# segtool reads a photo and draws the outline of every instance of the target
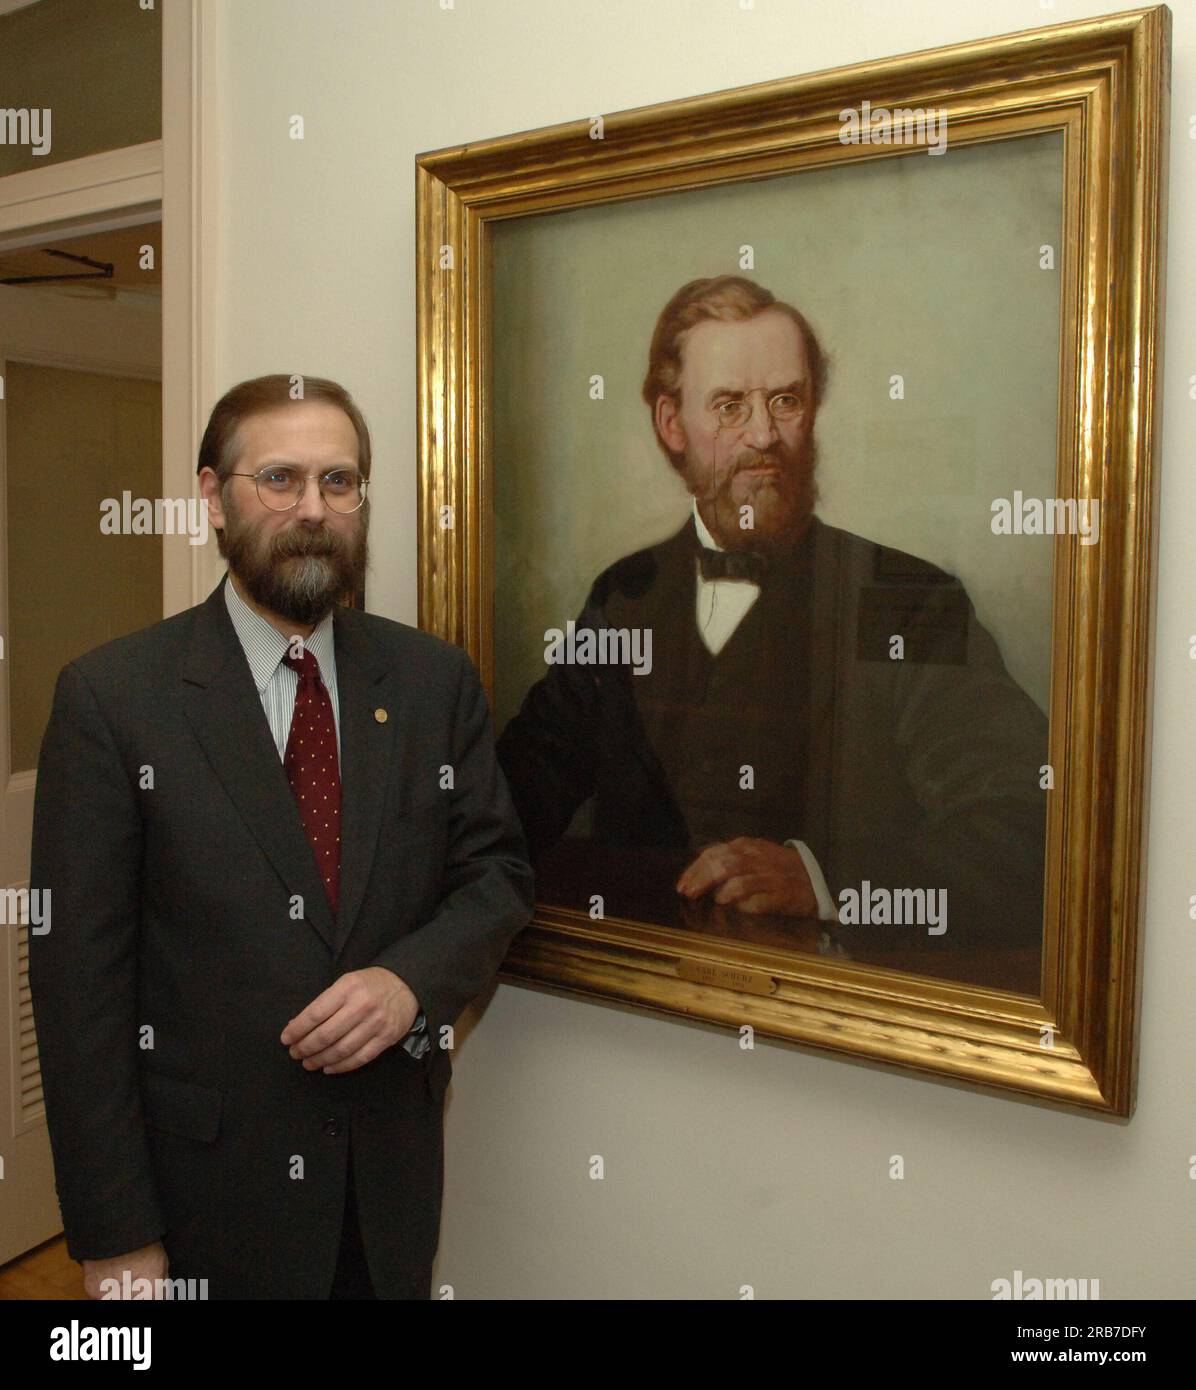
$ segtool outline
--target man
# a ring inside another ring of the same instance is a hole
[[[815,516],[816,417],[828,377],[825,355],[805,316],[744,277],[724,276],[683,285],[657,320],[643,392],[660,446],[694,498],[692,515],[673,537],[622,559],[597,577],[575,632],[651,633],[651,669],[553,661],[502,734],[499,751],[548,901],[602,897],[604,912],[857,956],[908,950],[1026,947],[1039,940],[1042,914],[1046,721],[1034,702],[1012,681],[959,583],[932,565],[827,525]],[[871,911],[876,888],[891,894],[887,911]],[[921,909],[922,921],[905,921],[894,907]]]
[[[53,930],[32,940],[31,978],[51,1144],[69,1254],[83,1263],[87,1293],[103,1297],[106,1279],[205,1279],[210,1298],[429,1297],[442,1191],[442,1112],[454,1020],[490,977],[529,915],[533,890],[522,837],[494,756],[486,701],[470,660],[455,647],[401,624],[339,605],[360,587],[367,563],[369,433],[357,405],[336,383],[308,377],[295,401],[289,376],[267,376],[236,386],[215,406],[199,452],[198,480],[230,572],[204,604],[83,656],[61,672],[39,764],[31,881],[52,891]]]

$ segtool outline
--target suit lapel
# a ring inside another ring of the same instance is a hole
[[[385,698],[387,687],[383,680],[391,663],[367,643],[360,617],[354,610],[337,608],[334,624],[341,744],[342,815],[342,847],[339,909],[334,938],[334,951],[343,950],[361,908],[376,849],[397,726],[404,712]]]
[[[338,608],[333,618],[341,740],[342,846],[339,910],[335,924],[306,835],[241,645],[227,612],[223,590],[225,578],[198,611],[194,634],[183,668],[185,713],[215,772],[254,837],[287,886],[288,893],[302,896],[306,919],[335,954],[342,950],[359,914],[375,852],[399,710],[386,707],[380,683],[389,668],[388,661],[372,652],[354,611]],[[378,720],[377,710],[385,710],[386,720]]]
[[[302,897],[305,918],[332,950],[334,946],[334,929],[330,907],[246,658],[228,612],[223,591],[227,576],[198,610],[190,647],[182,667],[184,712],[213,769],[258,845],[282,878],[288,894]]]
[[[694,594],[694,557],[698,543],[692,515],[678,532],[651,550],[653,570],[644,591],[618,615],[617,627],[626,619],[652,632],[652,670],[642,677],[625,670],[620,673],[619,687],[628,693],[630,727],[639,729],[641,736],[629,742],[652,781],[672,796],[659,753],[661,721],[669,719],[669,702],[704,684],[707,674],[693,648],[697,635]]]
[[[831,813],[834,770],[838,754],[839,729],[836,718],[838,680],[843,663],[851,657],[844,644],[854,640],[854,630],[844,609],[845,598],[850,589],[841,542],[843,533],[813,517],[809,643],[809,763],[806,781],[806,816],[809,838],[816,855],[823,859],[830,850],[832,831]]]

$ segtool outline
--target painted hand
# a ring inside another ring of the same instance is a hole
[[[756,837],[738,837],[730,841],[708,845],[683,872],[676,886],[678,892],[693,901],[714,889],[713,902],[749,914],[773,914],[814,919],[818,912],[816,896],[801,856],[795,848]]]

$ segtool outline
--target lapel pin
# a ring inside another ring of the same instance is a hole
[[[383,708],[375,708],[374,715],[376,721],[381,724],[386,722],[388,717],[387,711]]]

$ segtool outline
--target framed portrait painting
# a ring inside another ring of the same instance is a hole
[[[1133,1108],[1148,747],[1169,14],[1159,7],[680,101],[431,153],[418,159],[421,623],[472,652],[490,694],[500,757],[537,874],[537,913],[504,964],[507,979],[611,999],[769,1037],[1122,1116]]]

